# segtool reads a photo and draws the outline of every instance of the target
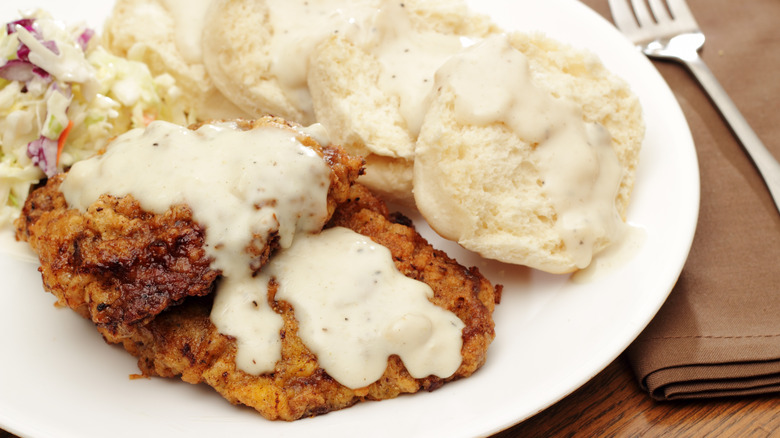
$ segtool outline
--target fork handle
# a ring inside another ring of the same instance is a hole
[[[765,146],[742,115],[734,103],[717,80],[714,75],[700,57],[696,57],[683,60],[685,64],[711,98],[749,155],[762,176],[774,201],[776,207],[780,212],[780,164]]]

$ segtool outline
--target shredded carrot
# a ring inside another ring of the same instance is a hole
[[[59,165],[60,159],[61,154],[64,148],[66,140],[70,131],[73,126],[73,121],[69,120],[68,124],[65,128],[61,133],[58,139],[58,144],[56,160],[56,164]]]

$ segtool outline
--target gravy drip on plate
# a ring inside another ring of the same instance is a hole
[[[484,125],[502,123],[533,148],[531,159],[540,172],[542,189],[557,211],[556,227],[577,267],[584,269],[589,263],[603,240],[614,241],[624,224],[614,203],[623,174],[619,161],[611,145],[611,137],[607,130],[599,124],[584,121],[581,109],[573,102],[553,96],[534,85],[527,58],[512,47],[504,36],[492,36],[453,57],[437,73],[437,86],[451,87],[455,93],[455,116],[463,125]]]
[[[356,39],[370,32],[370,17],[377,12],[375,2],[356,0],[267,0],[269,12],[269,23],[275,33],[268,49],[273,60],[271,72],[280,83],[288,97],[296,106],[309,114],[313,113],[311,98],[308,90],[307,79],[310,58],[317,45],[326,38],[332,35],[341,35]]]
[[[242,295],[264,286],[252,279],[251,257],[245,250],[254,237],[267,238],[272,232],[278,232],[282,248],[292,245],[293,235],[319,232],[327,218],[327,195],[331,170],[317,152],[299,142],[294,131],[268,126],[242,131],[231,123],[204,125],[195,131],[165,122],[153,122],[145,130],[137,129],[118,137],[103,155],[74,164],[60,187],[69,205],[84,211],[104,193],[120,197],[131,195],[139,201],[144,210],[162,214],[172,205],[185,203],[192,209],[194,220],[206,228],[205,249],[214,260],[213,265],[223,273],[216,300],[225,295]],[[271,309],[265,298],[255,301],[264,327],[263,353],[254,357],[257,372],[271,371],[280,354],[279,330],[283,327],[281,317]],[[212,320],[221,333],[230,335],[229,313],[221,312],[215,304]],[[260,342],[253,339],[238,339],[240,360],[245,354],[242,344]]]
[[[299,326],[298,334],[310,350],[317,355],[319,365],[341,384],[354,389],[364,387],[378,380],[384,373],[389,355],[398,354],[412,377],[423,378],[432,375],[444,378],[451,376],[461,364],[462,333],[463,323],[456,315],[429,302],[434,293],[427,284],[408,278],[398,271],[388,249],[349,229],[337,227],[325,230],[321,234],[303,236],[272,259],[259,274],[260,279],[265,285],[273,278],[278,285],[276,299],[292,303]],[[251,305],[244,305],[246,322],[239,323],[247,332],[238,336],[253,336]],[[265,291],[260,291],[259,297],[265,296]]]
[[[168,11],[174,20],[175,32],[175,43],[185,61],[192,64],[202,63],[203,58],[201,45],[201,41],[203,37],[203,29],[207,18],[206,14],[211,1],[207,0],[162,0],[163,5]]]
[[[431,90],[435,71],[447,58],[463,49],[469,41],[456,35],[449,35],[433,31],[419,31],[413,26],[409,13],[400,1],[392,0],[368,1],[350,0],[323,0],[318,2],[303,0],[268,0],[271,24],[274,34],[269,50],[273,59],[272,72],[285,89],[288,96],[299,108],[311,113],[311,99],[307,86],[308,60],[318,44],[329,36],[340,35],[376,57],[382,67],[378,85],[383,91],[398,97],[401,113],[408,125],[409,130],[414,136],[418,133],[424,114],[427,109],[426,99]]]
[[[448,58],[460,51],[472,42],[468,38],[432,31],[419,31],[415,29],[408,12],[400,1],[384,1],[374,20],[374,28],[373,38],[366,48],[367,52],[373,54],[382,66],[378,86],[384,91],[399,98],[400,112],[407,124],[407,128],[414,138],[418,135],[424,116],[428,109],[428,98],[433,86],[435,72]]]

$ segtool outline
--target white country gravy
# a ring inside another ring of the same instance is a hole
[[[432,31],[420,31],[416,30],[407,11],[402,2],[385,0],[375,17],[373,38],[364,48],[375,56],[382,66],[378,84],[380,89],[399,98],[400,112],[407,124],[408,129],[413,138],[417,137],[425,114],[428,109],[428,97],[433,87],[433,81],[436,70],[450,57],[470,45],[472,41],[464,37]]]
[[[185,203],[191,208],[194,220],[205,227],[206,250],[222,273],[210,318],[220,332],[237,338],[237,367],[254,375],[273,371],[281,355],[282,317],[273,311],[268,301],[268,281],[273,277],[280,285],[277,298],[292,303],[303,341],[318,356],[319,363],[336,381],[353,388],[365,387],[383,375],[389,355],[398,354],[413,377],[451,376],[461,364],[462,323],[454,314],[437,307],[427,300],[433,293],[428,285],[405,277],[395,267],[389,250],[354,232],[338,228],[318,234],[326,220],[330,170],[320,155],[299,142],[295,131],[269,126],[243,131],[231,123],[204,125],[195,131],[165,122],[154,122],[146,129],[136,129],[116,138],[104,154],[75,164],[66,176],[60,188],[70,206],[84,211],[103,194],[118,196],[133,195],[145,210],[161,214],[173,205]],[[278,229],[282,249],[256,277],[252,275],[250,255],[245,250],[254,235],[267,236]],[[318,124],[303,130],[305,134],[324,142],[326,135]]]
[[[502,122],[521,139],[536,146],[531,158],[540,172],[543,183],[543,189],[558,213],[556,227],[577,267],[584,268],[590,263],[599,240],[614,241],[624,224],[614,204],[623,174],[623,170],[611,145],[610,134],[600,124],[584,122],[581,109],[573,102],[555,97],[534,85],[526,56],[512,47],[505,36],[492,36],[454,56],[437,71],[436,86],[451,87],[455,93],[454,116],[464,125],[487,125]]]
[[[291,247],[282,251],[269,261],[258,276],[256,286],[244,296],[219,294],[211,318],[223,311],[232,314],[226,321],[230,327],[229,333],[240,340],[251,340],[252,345],[238,363],[240,368],[260,372],[273,370],[255,367],[255,363],[264,357],[266,343],[278,338],[278,331],[266,326],[261,318],[255,317],[256,302],[264,299],[268,291],[258,288],[273,279],[279,284],[276,299],[291,303],[299,325],[298,334],[308,348],[316,354],[319,365],[338,382],[350,388],[365,387],[379,379],[386,369],[388,357],[397,353],[412,377],[421,378],[433,375],[445,378],[453,374],[461,364],[462,333],[463,323],[456,315],[434,305],[428,299],[434,294],[429,286],[405,276],[397,270],[389,250],[367,237],[338,226],[316,234],[297,237]]]
[[[311,96],[308,90],[307,79],[310,58],[317,45],[328,36],[336,34],[351,35],[356,39],[370,31],[370,23],[369,19],[377,10],[374,2],[355,0],[266,0],[269,11],[268,24],[274,31],[268,50],[272,58],[271,73],[279,82],[288,98],[300,109],[306,113],[313,114]]]
[[[171,205],[185,203],[192,209],[194,220],[208,228],[206,239],[207,250],[217,254],[217,268],[226,270],[240,260],[253,234],[264,236],[278,229],[282,247],[289,246],[296,231],[317,232],[327,218],[327,192],[329,188],[330,169],[318,153],[298,142],[295,131],[272,126],[265,126],[249,130],[240,130],[232,123],[206,124],[195,131],[166,122],[155,121],[145,129],[136,129],[117,137],[104,154],[75,164],[60,187],[69,205],[84,210],[105,193],[116,196],[133,195],[145,210],[157,213],[164,213]]]
[[[186,203],[192,210],[194,220],[205,227],[205,250],[214,259],[213,266],[222,270],[223,278],[217,295],[243,295],[263,286],[252,280],[249,256],[245,250],[255,234],[266,238],[271,232],[278,231],[282,248],[289,246],[295,233],[319,232],[327,218],[327,198],[330,170],[322,158],[312,149],[301,144],[293,131],[270,126],[244,131],[229,123],[203,126],[196,131],[164,122],[154,122],[145,129],[136,129],[118,137],[103,155],[74,164],[60,187],[69,205],[84,210],[104,193],[119,196],[131,195],[139,201],[143,209],[161,214],[172,205]],[[281,317],[272,310],[266,300],[257,300],[259,318],[266,329],[277,334],[275,339],[263,338],[264,352],[262,366],[271,369],[280,356],[279,331],[282,325]],[[259,339],[238,339],[239,357],[245,356],[244,344],[256,345]],[[218,329],[223,333],[225,318],[218,315],[213,320]]]

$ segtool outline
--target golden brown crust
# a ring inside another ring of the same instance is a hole
[[[476,270],[463,267],[440,251],[434,249],[400,216],[390,215],[382,202],[361,186],[355,185],[348,200],[337,209],[329,226],[344,226],[367,235],[389,248],[399,269],[406,275],[428,283],[434,290],[434,303],[457,314],[466,325],[463,331],[462,364],[454,375],[446,379],[431,376],[421,379],[411,378],[398,356],[390,356],[385,374],[377,381],[365,388],[351,389],[343,386],[334,380],[318,365],[316,357],[298,337],[294,309],[286,302],[272,300],[276,289],[272,286],[269,293],[275,311],[283,316],[282,343],[282,357],[271,374],[254,376],[237,369],[235,362],[236,345],[232,338],[219,334],[209,319],[211,304],[210,297],[188,299],[183,305],[163,313],[124,342],[125,348],[139,358],[139,367],[144,375],[171,377],[180,375],[183,380],[192,383],[207,383],[232,403],[250,405],[268,419],[293,420],[341,409],[361,401],[389,399],[405,393],[436,389],[448,381],[469,376],[484,363],[488,347],[494,337],[492,313],[498,291]]]
[[[118,198],[104,195],[84,213],[68,208],[59,187],[64,175],[58,175],[30,195],[17,222],[17,236],[28,241],[40,258],[44,287],[58,298],[59,303],[70,307],[97,324],[108,337],[122,336],[127,327],[142,323],[189,296],[202,296],[210,293],[219,272],[210,268],[210,260],[203,249],[204,229],[192,220],[192,211],[185,206],[174,206],[163,214],[153,214],[143,211],[138,202],[131,197]]]
[[[500,288],[494,288],[475,268],[467,269],[429,245],[403,216],[389,213],[384,203],[362,186],[353,183],[362,170],[362,160],[333,147],[320,148],[312,139],[301,134],[301,141],[320,151],[333,171],[328,202],[332,216],[328,226],[343,226],[366,235],[389,248],[400,272],[430,285],[434,292],[433,302],[459,316],[464,321],[462,363],[454,375],[445,379],[433,376],[417,379],[410,376],[398,356],[390,356],[385,374],[376,382],[364,388],[350,389],[336,382],[318,364],[317,359],[297,335],[298,327],[291,304],[274,300],[276,288],[272,283],[268,301],[283,320],[282,356],[273,373],[256,376],[237,369],[235,339],[219,333],[210,320],[212,293],[219,281],[220,272],[210,268],[210,261],[203,247],[204,230],[192,219],[192,212],[185,206],[174,206],[162,214],[145,213],[131,196],[120,198],[104,195],[84,213],[70,209],[58,187],[65,176],[56,176],[29,197],[17,225],[17,238],[27,240],[40,257],[44,287],[56,296],[60,303],[93,320],[107,341],[121,344],[138,359],[138,367],[144,376],[180,377],[188,383],[207,383],[232,403],[251,406],[268,419],[293,420],[341,409],[361,401],[387,399],[406,393],[435,389],[448,381],[469,376],[484,363],[494,332],[492,313]],[[247,248],[262,265],[275,248],[272,238],[268,245]],[[262,123],[284,123],[278,119],[268,118]],[[240,122],[244,126],[256,126],[254,122]]]

